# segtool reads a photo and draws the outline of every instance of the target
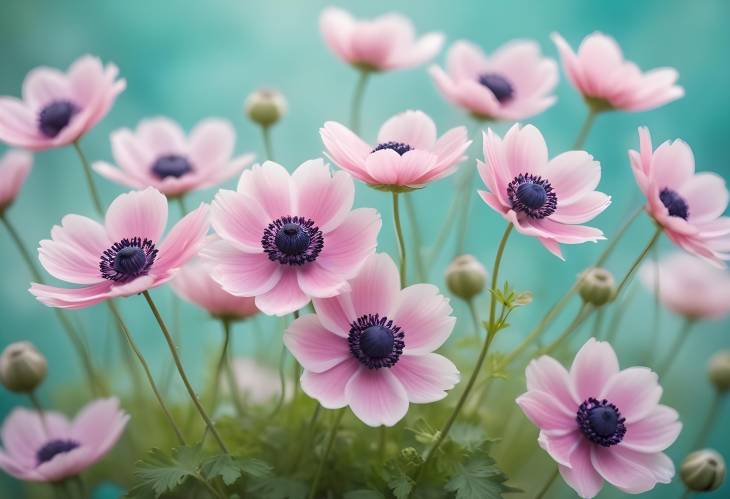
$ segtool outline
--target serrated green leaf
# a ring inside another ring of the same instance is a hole
[[[232,485],[241,475],[241,470],[235,459],[229,455],[225,454],[223,455],[214,456],[208,459],[202,464],[201,469],[203,476],[210,480],[220,476],[226,485]]]
[[[357,490],[348,492],[344,494],[343,499],[385,499],[385,496],[381,493],[377,491],[360,489],[362,490]]]
[[[502,499],[502,493],[516,491],[502,483],[507,480],[505,475],[497,468],[491,458],[478,457],[471,459],[464,464],[457,467],[455,472],[445,486],[445,490],[456,493],[455,499]]]
[[[402,472],[392,475],[388,481],[388,485],[396,498],[397,499],[408,499],[415,483],[409,476]]]
[[[168,455],[159,449],[154,448],[149,451],[146,457],[137,463],[137,467],[134,473],[137,483],[129,490],[128,497],[140,498],[158,497],[165,493],[171,492],[182,484],[187,478],[195,476],[199,462],[199,448],[180,447],[172,450],[172,455]]]
[[[242,472],[255,478],[263,478],[268,476],[271,474],[272,468],[269,464],[261,460],[253,458],[247,458],[243,459],[237,459],[236,461]]]

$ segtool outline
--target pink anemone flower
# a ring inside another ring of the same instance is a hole
[[[0,216],[13,203],[24,183],[33,165],[33,157],[31,154],[21,150],[8,150],[0,159]]]
[[[629,157],[637,184],[647,199],[646,210],[664,230],[669,239],[684,250],[704,258],[720,267],[727,266],[723,261],[730,259],[730,217],[722,216],[728,205],[729,195],[724,178],[711,172],[695,173],[695,163],[691,148],[684,141],[665,142],[653,151],[649,130],[642,126],[639,130],[640,152],[629,150]]]
[[[673,68],[658,68],[643,73],[634,63],[625,60],[620,47],[614,39],[596,31],[582,40],[577,55],[559,34],[553,33],[552,38],[559,51],[565,73],[573,85],[584,97],[590,106],[597,111],[617,109],[627,111],[641,111],[653,109],[678,99],[684,95],[684,88],[675,84],[679,73]]]
[[[300,380],[303,391],[320,402],[323,407],[333,409],[349,406],[356,416],[369,426],[394,425],[406,415],[410,403],[429,403],[443,399],[459,380],[459,372],[450,360],[433,352],[443,344],[452,332],[455,322],[449,301],[431,284],[416,284],[401,290],[398,269],[387,254],[377,254],[370,257],[357,276],[350,280],[350,290],[336,297],[313,300],[316,313],[301,317],[293,322],[284,334],[284,343],[305,370]]]
[[[704,319],[720,319],[730,314],[730,272],[719,270],[701,259],[683,252],[678,252],[661,260],[658,265],[652,262],[648,262],[640,269],[640,277],[645,286],[653,292],[658,292],[661,303],[670,310],[691,320]]]
[[[0,451],[0,467],[9,474],[21,480],[44,482],[57,482],[77,475],[103,458],[113,447],[120,437],[129,419],[129,415],[119,408],[119,401],[115,398],[95,400],[83,407],[74,420],[70,421],[61,413],[53,411],[44,411],[42,417],[38,412],[19,407],[12,411],[3,423],[1,431],[3,447]]]
[[[111,63],[104,67],[97,57],[86,55],[74,62],[65,73],[53,68],[39,67],[32,70],[25,78],[22,89],[23,100],[12,97],[0,97],[0,140],[12,145],[32,150],[41,150],[68,145],[78,140],[107,114],[117,96],[126,86],[125,80],[117,80],[118,68]]]
[[[557,64],[553,60],[542,56],[539,45],[532,41],[516,40],[508,43],[498,49],[489,57],[477,46],[466,41],[456,41],[447,52],[447,72],[435,65],[430,67],[429,72],[440,91],[446,100],[466,110],[478,119],[485,120],[503,120],[512,121],[524,119],[540,113],[552,105],[557,98],[552,94],[558,80]]]
[[[214,186],[231,178],[253,161],[253,153],[233,158],[235,132],[230,122],[219,119],[205,119],[195,126],[187,137],[178,124],[166,118],[161,117],[142,121],[134,132],[125,128],[111,134],[112,153],[119,168],[105,162],[94,163],[94,169],[100,174],[117,183],[137,189],[151,186],[170,197],[181,196],[188,192]]]
[[[439,138],[433,120],[422,111],[407,111],[389,118],[380,129],[375,146],[367,144],[349,129],[337,122],[326,122],[320,132],[328,156],[339,166],[370,186],[380,190],[402,192],[420,188],[431,182],[452,174],[456,169],[457,164],[466,159],[465,152],[471,143],[467,138],[466,128],[462,126],[451,129]]]
[[[86,217],[72,214],[64,217],[60,225],[51,230],[51,239],[40,241],[39,259],[46,271],[60,280],[85,286],[74,288],[65,288],[33,283],[29,291],[40,301],[50,307],[75,309],[87,307],[111,298],[134,295],[167,282],[174,276],[176,271],[198,252],[205,239],[209,226],[208,216],[209,206],[203,204],[179,221],[163,240],[162,236],[168,217],[167,198],[153,187],[120,195],[112,202],[107,211],[104,225]]]
[[[611,197],[595,190],[600,180],[601,172],[600,164],[589,154],[583,151],[568,151],[548,160],[547,146],[540,131],[532,125],[524,126],[514,125],[502,139],[490,129],[483,136],[485,162],[477,161],[480,175],[489,191],[479,191],[480,196],[493,209],[499,213],[521,233],[535,237],[552,253],[562,259],[560,244],[577,244],[605,239],[600,229],[579,225],[594,218],[608,207],[611,201]]]
[[[349,174],[340,171],[333,174],[321,158],[302,163],[291,175],[279,164],[269,161],[244,171],[240,178],[237,191],[220,190],[212,205],[212,225],[222,240],[207,245],[201,253],[213,263],[212,277],[228,292],[236,296],[255,297],[255,305],[267,315],[283,315],[294,312],[307,304],[311,297],[331,297],[348,288],[347,280],[355,275],[368,256],[375,252],[381,220],[376,210],[369,208],[352,209],[354,198],[354,182]]]
[[[365,71],[382,71],[414,67],[432,59],[441,48],[444,38],[441,33],[428,33],[416,39],[414,27],[409,19],[399,14],[390,13],[371,20],[358,21],[342,8],[328,7],[322,11],[320,18],[320,30],[326,43],[332,52],[343,61]]]
[[[591,337],[576,355],[569,372],[552,357],[544,356],[530,362],[526,370],[527,392],[515,400],[525,414],[540,430],[538,443],[558,464],[561,475],[580,497],[591,498],[598,494],[605,480],[626,493],[637,494],[651,490],[658,483],[669,483],[675,472],[672,460],[662,452],[675,441],[682,428],[675,410],[659,403],[662,392],[657,375],[646,367],[633,367],[621,370],[615,353],[609,343],[597,341]]]

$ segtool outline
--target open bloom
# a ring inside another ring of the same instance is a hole
[[[124,128],[111,134],[112,153],[118,168],[105,162],[96,162],[93,167],[97,172],[115,182],[137,189],[153,186],[168,196],[179,196],[191,191],[214,186],[231,178],[253,161],[253,154],[248,154],[233,158],[235,139],[234,129],[228,121],[217,119],[205,119],[195,126],[187,137],[178,124],[166,118],[155,118],[142,121],[135,131]]]
[[[313,300],[316,313],[301,317],[293,322],[285,332],[284,343],[304,369],[301,381],[303,392],[318,400],[323,407],[333,409],[349,406],[356,416],[369,426],[392,426],[406,415],[409,403],[428,403],[443,399],[459,380],[459,372],[450,360],[433,352],[442,345],[452,332],[455,322],[449,302],[434,285],[416,284],[400,290],[398,269],[387,254],[377,254],[370,257],[358,275],[350,281],[350,290],[336,297]]]
[[[13,203],[25,181],[32,167],[33,162],[33,158],[31,154],[21,150],[8,150],[0,159],[0,215]]]
[[[350,130],[339,123],[330,121],[325,123],[320,133],[328,155],[336,164],[360,180],[375,188],[391,191],[404,191],[420,188],[431,182],[449,175],[455,171],[457,164],[466,158],[464,154],[470,144],[465,127],[455,127],[438,138],[435,124],[429,116],[420,111],[406,111],[390,118],[382,126],[378,134],[376,145],[369,145]]]
[[[629,111],[642,111],[656,108],[680,98],[684,95],[684,88],[675,84],[679,73],[673,68],[658,68],[643,73],[634,63],[624,60],[621,48],[614,39],[596,31],[581,42],[577,55],[559,34],[553,33],[552,38],[559,51],[565,73],[573,85],[586,99],[593,108],[600,111],[614,109]]]
[[[662,391],[656,374],[646,367],[635,367],[619,370],[618,360],[610,344],[590,338],[577,354],[569,372],[552,357],[544,356],[530,362],[526,370],[527,392],[516,400],[526,416],[540,429],[538,443],[558,464],[563,479],[583,498],[592,498],[598,494],[605,480],[626,493],[638,494],[652,489],[656,483],[670,483],[675,471],[671,459],[662,452],[672,444],[680,433],[682,426],[674,409],[659,404]]]
[[[480,175],[489,191],[479,191],[480,195],[489,206],[498,212],[520,232],[526,235],[535,237],[552,253],[562,258],[559,244],[577,244],[604,239],[602,231],[595,228],[579,225],[593,219],[610,205],[610,197],[595,190],[600,180],[601,172],[600,164],[589,154],[583,151],[568,151],[548,160],[547,146],[539,130],[530,124],[522,128],[515,124],[502,139],[490,129],[483,136],[485,162],[477,161]]]
[[[489,57],[476,45],[462,40],[454,43],[448,51],[446,71],[435,65],[430,67],[429,72],[444,98],[480,119],[489,120],[521,120],[538,114],[552,105],[557,98],[552,94],[558,80],[558,73],[555,61],[542,56],[539,45],[533,41],[517,40],[508,43],[499,48]]]
[[[38,412],[22,408],[15,408],[3,423],[1,433],[3,447],[0,451],[0,467],[9,474],[21,480],[45,482],[57,482],[77,475],[103,458],[113,447],[120,437],[129,419],[128,415],[119,408],[119,401],[115,398],[97,400],[88,404],[81,410],[73,421],[69,421],[63,414],[53,411],[44,411],[42,419]]]
[[[207,245],[201,253],[213,263],[212,276],[226,291],[236,296],[255,297],[255,305],[267,315],[283,315],[294,312],[307,304],[311,297],[331,297],[348,288],[347,280],[355,275],[368,256],[374,253],[381,224],[380,216],[374,209],[364,208],[353,210],[354,186],[352,178],[345,171],[332,174],[322,158],[303,162],[291,175],[279,164],[269,161],[244,171],[240,178],[237,191],[220,190],[212,205],[212,225],[222,240]]]
[[[320,29],[326,43],[335,55],[344,61],[363,70],[372,71],[381,71],[413,67],[421,64],[433,58],[442,47],[444,36],[439,33],[428,33],[416,39],[414,27],[409,19],[399,14],[391,13],[369,20],[358,21],[343,9],[332,7],[325,8],[320,17]]]
[[[154,188],[119,195],[108,208],[104,225],[86,217],[72,214],[64,217],[60,226],[54,226],[51,232],[51,239],[40,241],[39,259],[46,271],[58,279],[83,286],[75,288],[63,288],[35,283],[31,285],[30,292],[41,302],[52,307],[73,309],[84,308],[114,297],[133,295],[163,284],[172,278],[177,270],[196,254],[205,239],[209,226],[207,205],[202,204],[176,224],[163,240],[162,234],[167,222],[168,206],[166,197]]]
[[[718,319],[730,314],[730,272],[717,269],[701,259],[682,252],[678,252],[661,260],[658,265],[652,262],[645,263],[640,270],[640,276],[643,283],[653,292],[658,292],[660,300],[664,306],[676,313],[691,319]]]
[[[724,179],[715,173],[695,173],[694,157],[691,148],[682,140],[664,142],[653,152],[650,132],[642,126],[639,130],[640,152],[629,150],[629,157],[637,184],[647,199],[646,210],[663,229],[671,241],[687,251],[707,259],[720,267],[725,267],[723,260],[730,260],[730,217],[722,216],[728,205],[729,195]]]
[[[86,55],[74,62],[65,73],[53,68],[39,67],[32,70],[25,78],[22,89],[22,100],[9,96],[0,97],[0,140],[15,146],[33,150],[41,150],[68,145],[77,140],[100,121],[108,112],[117,96],[126,86],[125,80],[117,80],[118,68],[113,64],[103,65],[97,57]]]

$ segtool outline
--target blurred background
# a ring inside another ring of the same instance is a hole
[[[687,97],[657,110],[639,114],[609,113],[599,117],[585,146],[604,166],[600,189],[613,196],[613,205],[593,223],[610,235],[642,201],[629,168],[626,150],[638,147],[637,125],[649,125],[655,143],[681,137],[693,147],[698,171],[711,170],[730,177],[726,140],[730,131],[730,69],[728,62],[730,3],[725,0],[662,0],[595,2],[572,0],[495,2],[482,0],[401,2],[380,0],[358,2],[209,0],[205,2],[141,1],[109,2],[5,0],[0,18],[0,95],[19,95],[24,75],[39,64],[64,68],[81,55],[89,52],[118,65],[127,85],[108,116],[81,142],[91,160],[111,160],[108,133],[120,127],[134,127],[142,118],[165,114],[188,128],[209,115],[228,118],[238,130],[237,153],[252,151],[263,158],[260,130],[246,120],[241,109],[246,95],[261,85],[280,89],[289,101],[289,114],[272,131],[276,159],[291,170],[304,160],[323,154],[318,129],[327,119],[348,123],[350,101],[357,74],[333,56],[323,44],[318,27],[319,11],[331,2],[349,9],[358,17],[398,10],[412,18],[419,32],[442,31],[450,43],[464,37],[490,52],[513,37],[537,39],[547,56],[558,57],[548,34],[558,30],[574,48],[585,35],[597,29],[616,37],[626,55],[644,69],[669,65],[677,68]],[[0,348],[15,340],[32,340],[49,359],[49,378],[38,393],[47,405],[76,410],[65,398],[84,401],[84,386],[74,352],[51,312],[28,294],[29,276],[6,232],[0,232]],[[550,255],[537,242],[515,233],[509,244],[501,275],[518,289],[534,292],[534,303],[514,313],[511,328],[500,335],[494,349],[509,351],[597,256],[606,243],[564,248],[566,263]],[[16,204],[7,213],[32,249],[67,212],[94,216],[82,172],[72,148],[37,153],[34,169]],[[663,402],[678,409],[685,426],[682,436],[669,452],[677,465],[690,449],[713,396],[704,368],[711,353],[730,346],[730,321],[699,323],[665,380]],[[463,123],[474,133],[477,125],[441,98],[423,67],[371,77],[363,110],[363,136],[373,141],[380,123],[404,109],[421,109],[434,117],[440,132]],[[623,368],[664,354],[682,322],[666,310],[662,313],[659,342],[650,344],[653,298],[637,281],[638,292],[627,310],[615,343]],[[587,110],[561,71],[557,104],[531,121],[543,131],[552,156],[570,148]],[[204,379],[207,358],[217,349],[222,335],[218,324],[190,305],[182,311],[181,355],[199,384]],[[117,388],[128,384],[120,359],[118,340],[105,307],[96,307],[73,314],[83,324],[93,356]],[[122,300],[122,310],[136,338],[161,378],[169,367],[169,354],[141,296]],[[465,247],[489,268],[505,222],[473,195]],[[424,246],[431,245],[444,221],[455,183],[450,177],[413,194]],[[236,326],[236,354],[255,354],[274,365],[279,354],[281,324],[261,317],[255,325]],[[620,277],[650,237],[648,220],[643,216],[622,241],[607,267]],[[396,256],[389,196],[358,185],[356,206],[376,206],[384,217],[379,248]],[[443,288],[443,271],[455,252],[453,237],[429,272],[431,281]],[[548,459],[542,454],[534,468],[513,477],[520,487],[532,476],[548,476]],[[720,423],[710,437],[711,446],[728,456],[730,437]],[[0,419],[16,405],[27,405],[25,398],[1,391]],[[471,330],[466,307],[454,299],[459,320],[456,335],[469,335]],[[683,489],[678,479],[670,486],[658,486],[649,497],[678,497]],[[97,175],[96,182],[106,203],[123,190]],[[19,497],[19,482],[1,474],[1,497]],[[168,317],[172,300],[167,288],[152,292]],[[556,337],[575,312],[569,309],[545,337]],[[188,205],[211,200],[215,188],[191,195]],[[565,498],[571,492],[561,483],[548,496]],[[481,153],[481,141],[471,147],[468,168]],[[615,489],[606,486],[600,497],[622,497]],[[730,485],[706,497],[728,497]],[[672,252],[669,241],[661,240],[660,255]],[[590,333],[585,327],[573,344],[580,345]],[[717,421],[727,421],[730,409],[726,404]],[[178,218],[177,207],[170,205],[171,218]],[[488,297],[481,296],[480,305],[484,312]],[[443,63],[446,50],[433,62]],[[172,389],[183,395],[174,378]],[[495,126],[503,134],[507,125]]]

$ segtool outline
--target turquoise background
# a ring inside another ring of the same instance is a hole
[[[323,44],[318,29],[318,13],[329,1],[223,1],[188,2],[127,0],[123,2],[4,1],[0,23],[0,95],[18,95],[24,75],[38,64],[65,68],[81,54],[92,53],[117,64],[129,85],[106,118],[82,140],[91,160],[111,160],[107,135],[120,126],[135,126],[144,116],[167,115],[188,128],[207,116],[221,116],[233,121],[238,133],[237,151],[263,153],[259,131],[242,117],[244,96],[261,85],[279,88],[289,100],[289,114],[272,132],[277,159],[290,169],[322,152],[318,129],[326,119],[347,122],[355,72],[332,55]],[[513,37],[535,38],[550,57],[558,57],[548,33],[558,31],[574,46],[589,32],[599,29],[616,37],[628,57],[644,68],[668,65],[678,68],[687,97],[658,110],[635,114],[613,113],[599,117],[585,147],[604,165],[600,189],[614,196],[611,208],[593,222],[611,236],[624,217],[642,202],[628,165],[626,150],[637,146],[636,126],[649,125],[656,143],[681,136],[694,150],[698,170],[714,170],[727,178],[730,173],[727,150],[730,73],[726,55],[730,46],[730,3],[725,0],[684,1],[674,0],[587,2],[583,0],[525,1],[398,2],[375,0],[367,2],[336,2],[365,17],[397,9],[412,18],[419,32],[444,31],[449,42],[466,37],[490,51]],[[32,340],[48,357],[50,376],[39,392],[47,404],[64,402],[58,387],[83,386],[71,347],[49,311],[26,292],[30,278],[5,232],[0,231],[0,347],[20,339]],[[515,313],[512,328],[501,334],[495,346],[505,351],[518,342],[606,244],[565,247],[566,263],[554,258],[535,241],[516,234],[510,241],[502,275],[518,288],[533,290],[534,304]],[[50,229],[66,213],[94,214],[74,150],[66,148],[36,154],[34,169],[15,206],[8,213],[30,247],[49,235]],[[694,439],[713,393],[705,378],[705,362],[714,351],[730,346],[728,320],[700,324],[664,383],[664,402],[679,409],[686,429],[669,453],[678,465]],[[433,116],[441,132],[459,124],[475,127],[460,110],[453,108],[440,97],[423,67],[373,77],[367,90],[363,112],[364,136],[373,139],[382,120],[407,108],[421,109]],[[561,72],[557,104],[531,121],[544,132],[552,156],[571,147],[585,113],[582,101]],[[642,288],[629,310],[616,345],[624,368],[642,361],[648,346],[653,300]],[[217,325],[191,307],[184,308],[182,355],[198,380],[202,379],[205,354],[217,347],[220,336]],[[117,342],[103,306],[78,312],[96,359],[121,387],[125,382],[116,351]],[[489,267],[505,222],[473,195],[466,247]],[[162,371],[169,357],[161,338],[140,296],[123,301],[123,312],[148,358]],[[423,239],[428,246],[440,228],[453,190],[453,179],[446,179],[414,194]],[[650,237],[648,220],[641,219],[622,242],[607,266],[620,276]],[[357,206],[376,206],[385,218],[379,247],[395,255],[388,195],[358,185]],[[663,313],[660,343],[650,349],[662,355],[680,325],[679,318]],[[281,345],[275,321],[260,321],[273,360]],[[439,286],[454,246],[452,240],[430,274]],[[727,455],[730,439],[721,424],[711,435],[711,445]],[[27,400],[4,391],[0,394],[0,416]],[[124,189],[97,176],[96,182],[106,203]],[[236,340],[239,352],[252,351],[254,333],[241,329]],[[0,476],[0,497],[16,497],[18,482]],[[650,497],[680,496],[680,483],[655,488]],[[466,309],[456,302],[460,335],[469,331]],[[152,293],[168,315],[171,300],[166,289]],[[210,201],[214,188],[192,196],[187,202]],[[553,487],[551,497],[566,497],[568,488]],[[471,148],[468,167],[480,153],[481,143]],[[600,497],[621,496],[612,487],[605,487]],[[730,485],[706,497],[726,497]],[[718,421],[727,421],[730,411],[726,404]],[[661,253],[672,251],[668,241],[662,240]],[[548,332],[548,337],[560,333],[560,323]],[[435,61],[443,63],[445,51]]]

